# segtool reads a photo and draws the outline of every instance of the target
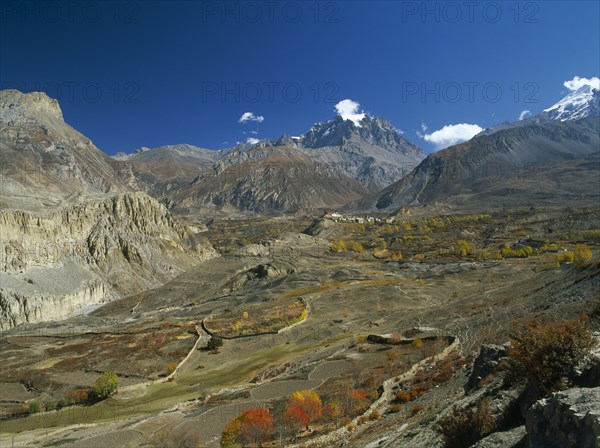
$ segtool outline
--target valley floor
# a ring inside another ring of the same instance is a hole
[[[441,438],[431,429],[436,418],[464,395],[463,387],[481,343],[505,343],[517,327],[537,317],[558,320],[590,313],[600,300],[600,231],[598,210],[572,211],[558,210],[516,211],[474,216],[401,216],[392,224],[317,223],[313,236],[298,232],[311,222],[295,219],[214,223],[207,235],[222,256],[203,262],[160,287],[104,305],[90,313],[61,321],[22,326],[3,332],[1,343],[2,385],[0,398],[4,411],[17,403],[55,403],[74,389],[90,388],[100,372],[113,370],[120,377],[118,394],[92,405],[76,405],[0,421],[0,446],[118,447],[157,446],[159,434],[191,435],[207,446],[218,446],[222,431],[233,418],[252,406],[282,407],[295,390],[315,390],[326,403],[350,390],[363,390],[367,397],[336,422],[314,424],[285,443],[300,446],[338,446],[342,439],[347,446],[403,446],[438,446]],[[425,374],[434,379],[431,387],[415,400],[400,405],[390,398]],[[577,245],[587,244],[594,258],[578,263],[563,263],[564,254],[574,252]],[[211,338],[201,324],[223,338],[223,345],[214,350],[202,349]],[[330,246],[343,240],[347,250],[332,252]],[[527,257],[516,254],[525,246],[532,248]],[[469,249],[461,254],[459,241],[465,241]],[[279,446],[278,438],[264,446]],[[357,421],[363,413],[370,421]]]

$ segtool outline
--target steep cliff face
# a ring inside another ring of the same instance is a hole
[[[162,284],[198,262],[214,257],[217,253],[208,242],[171,214],[155,200],[143,193],[122,194],[106,199],[39,212],[0,210],[0,226],[3,232],[0,247],[0,327],[5,328],[20,323],[62,318],[95,304],[131,294]]]
[[[62,267],[52,268],[33,267],[21,275],[8,277],[2,276],[2,287],[0,291],[0,329],[6,329],[20,324],[63,319],[85,311],[118,298],[118,294],[99,276],[75,264],[67,264],[66,269]]]

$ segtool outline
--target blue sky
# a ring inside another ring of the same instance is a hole
[[[60,101],[66,121],[94,141],[98,147],[109,153],[183,142],[210,148],[226,147],[249,138],[276,138],[283,133],[302,134],[316,122],[334,117],[336,103],[346,98],[360,104],[357,111],[384,117],[403,132],[406,138],[430,152],[438,145],[421,137],[450,125],[463,124],[485,128],[497,122],[517,120],[524,109],[536,113],[554,103],[568,92],[563,83],[575,76],[590,78],[600,75],[600,2],[364,2],[360,1],[290,2],[198,2],[154,1],[94,2],[4,1],[0,3],[0,87],[26,91],[43,90]],[[254,118],[241,123],[240,118],[249,111]]]

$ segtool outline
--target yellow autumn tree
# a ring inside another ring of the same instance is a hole
[[[592,258],[592,253],[588,245],[582,244],[577,244],[574,251],[574,261],[579,264]]]
[[[459,240],[453,245],[452,249],[453,251],[457,256],[464,257],[472,253],[472,248],[470,244],[465,240]]]

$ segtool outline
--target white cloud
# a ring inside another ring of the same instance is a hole
[[[254,135],[258,134],[258,132],[254,130],[252,130],[251,129],[250,134],[254,134]]]
[[[447,125],[440,129],[429,134],[425,134],[423,137],[425,140],[434,144],[437,150],[469,140],[484,129],[479,126],[480,125],[474,124],[461,123],[463,124]]]
[[[244,123],[250,121],[259,122],[259,123],[264,121],[264,116],[256,115],[252,112],[246,112],[242,114],[242,115],[239,119],[239,123]]]
[[[595,89],[600,90],[600,78],[596,77],[591,78],[591,79],[579,77],[580,76],[573,76],[575,77],[571,80],[566,81],[562,84],[571,91],[575,91],[579,89],[579,88],[583,86],[588,85]]]
[[[252,138],[253,137],[248,137],[246,141],[246,143],[250,144],[254,144],[260,142],[260,139]]]
[[[422,122],[421,124],[421,128],[423,132],[426,132],[428,130],[428,126],[424,123]]]
[[[365,117],[365,113],[358,113],[359,108],[360,104],[356,102],[349,99],[344,99],[336,104],[335,107],[337,114],[341,116],[345,120],[350,120],[356,125],[360,127],[360,121]]]
[[[531,111],[529,110],[524,110],[520,113],[519,117],[519,121],[523,120],[525,118],[529,115],[531,115]]]

